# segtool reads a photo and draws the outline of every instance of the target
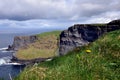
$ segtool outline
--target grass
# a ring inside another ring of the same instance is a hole
[[[59,33],[60,35],[61,31],[53,31],[51,32],[47,32],[39,34],[36,35],[39,37],[43,37],[47,36],[54,35],[57,37],[59,37]]]
[[[45,58],[52,57],[56,55],[56,52],[58,48],[58,36],[60,33],[60,31],[54,31],[52,32],[46,32],[41,34],[37,34],[37,35],[39,39],[34,43],[28,45],[27,49],[23,49],[23,48],[18,50],[16,55],[15,55],[18,59],[27,60],[38,58]]]
[[[79,48],[76,48],[76,49],[72,51],[68,54],[64,56],[54,58],[52,61],[40,63],[40,64],[25,68],[23,72],[17,77],[16,76],[15,80],[119,80],[120,78],[120,30],[118,31],[116,31],[108,33],[96,41],[92,43],[87,46]],[[86,50],[90,50],[91,51],[90,53],[86,53]]]

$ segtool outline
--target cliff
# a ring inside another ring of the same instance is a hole
[[[8,46],[9,48],[9,50],[16,50],[16,52],[17,53],[13,54],[13,57],[11,61],[14,62],[18,62],[22,64],[27,64],[44,61],[50,58],[55,57],[58,53],[57,54],[58,50],[58,38],[61,32],[62,31],[53,31],[51,32],[47,32],[39,34],[33,35],[35,36],[18,36],[14,37],[14,41],[12,46]]]
[[[108,32],[120,29],[120,20],[114,20],[107,24],[75,24],[75,25],[68,28],[68,30],[65,30],[61,32],[59,40],[59,55],[64,55],[76,48],[79,47],[87,45],[92,42],[99,38],[102,35]],[[55,56],[58,49],[58,37],[60,32],[56,31],[58,32],[52,31],[54,32],[50,32],[41,34],[34,36],[16,36],[14,39],[13,45],[8,47],[10,48],[8,49],[18,50],[16,55],[14,56],[17,58],[23,60],[27,60],[39,58],[46,58]]]
[[[34,35],[35,36],[18,36],[14,37],[14,41],[12,46],[9,45],[8,48],[8,50],[17,50],[21,48],[27,48],[28,45],[35,42],[37,39],[38,41],[38,37]]]
[[[107,24],[75,24],[75,25],[68,28],[68,30],[61,31],[63,32],[60,34],[60,36],[59,51],[60,55],[64,55],[68,53],[67,52],[71,51],[77,47],[79,47],[89,44],[89,43],[94,41],[99,38],[99,37],[105,33],[116,30],[120,29],[120,20],[114,20]]]

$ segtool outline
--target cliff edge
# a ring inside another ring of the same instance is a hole
[[[94,41],[99,38],[99,37],[105,33],[116,30],[120,29],[120,20],[114,20],[107,24],[75,24],[75,25],[68,28],[68,30],[65,30],[61,32],[60,37],[59,53],[60,55],[64,55],[68,53],[70,51],[71,51],[77,47],[79,47],[89,44],[89,43]]]

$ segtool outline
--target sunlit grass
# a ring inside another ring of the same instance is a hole
[[[25,69],[15,80],[119,80],[120,78],[120,40],[119,38],[120,34],[120,30],[118,31],[111,32],[105,35],[96,41],[92,43],[87,46],[79,48],[76,49],[78,50],[74,50],[70,52],[68,52],[70,53],[64,56],[54,58],[52,61],[46,62],[41,63]],[[89,54],[85,51],[89,49],[90,50],[92,51]],[[38,68],[40,68],[44,69],[44,71],[40,69],[36,69]],[[38,74],[37,73],[37,72],[42,72]],[[34,70],[30,72],[29,72],[30,70]]]
[[[55,56],[55,50],[53,49],[40,49],[42,50],[32,47],[27,48],[29,49],[23,49],[18,51],[16,55],[18,59],[26,60],[38,58],[46,58]]]
[[[47,32],[39,34],[36,35],[39,37],[43,37],[51,35],[56,35],[54,36],[59,37],[59,33],[60,35],[61,31],[53,31],[51,32]]]

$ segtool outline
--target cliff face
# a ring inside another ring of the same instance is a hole
[[[59,54],[57,54],[58,50],[58,37],[60,33],[60,31],[53,31],[51,32],[47,32],[39,34],[36,34],[36,36],[18,36],[14,38],[14,41],[12,46],[9,46],[9,50],[18,50],[15,54],[14,53],[11,61],[13,62],[17,62],[22,64],[26,64],[38,62],[44,61],[49,58],[51,58]]]
[[[33,43],[37,40],[38,40],[37,36],[16,36],[15,38],[14,36],[14,41],[12,46],[10,46],[8,47],[14,50],[18,50],[20,48],[26,48],[28,44]]]
[[[120,20],[115,20],[107,24],[77,24],[68,28],[68,30],[63,31],[60,35],[60,42],[59,51],[60,55],[64,55],[68,53],[66,52],[68,52],[74,49],[74,48],[83,46],[89,44],[89,43],[94,41],[99,38],[102,34],[112,31],[120,29]]]

